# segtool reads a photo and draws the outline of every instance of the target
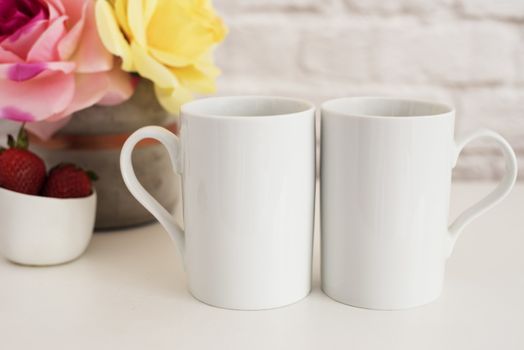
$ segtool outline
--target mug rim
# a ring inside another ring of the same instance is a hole
[[[182,115],[201,118],[224,119],[238,120],[269,119],[287,117],[298,117],[306,113],[315,111],[316,107],[313,103],[303,99],[290,97],[269,95],[233,95],[229,96],[218,96],[202,98],[187,102],[182,105],[180,110]],[[251,115],[208,113],[196,110],[196,106],[201,104],[222,101],[244,101],[249,99],[263,101],[267,101],[271,100],[281,102],[292,102],[302,106],[295,111],[270,114]]]
[[[425,119],[444,117],[454,114],[455,110],[453,107],[441,102],[436,102],[420,99],[383,96],[355,96],[353,97],[342,97],[328,100],[322,103],[321,107],[322,115],[326,112],[349,117],[354,117],[366,119],[387,119],[394,120]],[[378,115],[362,113],[355,113],[343,108],[338,108],[331,106],[335,103],[345,101],[356,101],[361,100],[394,101],[404,103],[417,103],[440,108],[443,112],[429,113],[422,113],[418,115]]]

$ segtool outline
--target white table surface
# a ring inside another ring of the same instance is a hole
[[[22,267],[0,259],[0,349],[10,350],[29,349],[270,349],[524,349],[524,184],[518,186],[503,203],[467,227],[447,265],[446,286],[440,299],[432,304],[405,311],[373,311],[351,307],[335,302],[322,293],[319,284],[318,227],[316,237],[313,290],[307,298],[288,307],[264,311],[230,311],[207,306],[193,299],[185,288],[185,279],[179,258],[168,237],[157,224],[118,232],[96,234],[84,256],[72,263],[60,266],[39,268]],[[452,216],[488,191],[492,184],[456,184],[453,189]]]

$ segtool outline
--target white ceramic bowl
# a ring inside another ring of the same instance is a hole
[[[94,226],[96,207],[96,193],[84,198],[62,199],[27,195],[0,188],[0,252],[8,259],[16,263],[27,265],[52,265],[68,262],[80,256],[86,249],[92,236]]]

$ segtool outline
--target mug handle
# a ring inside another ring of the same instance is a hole
[[[176,135],[161,127],[155,126],[147,126],[139,129],[132,134],[125,142],[122,149],[120,157],[120,167],[124,182],[132,194],[161,224],[169,234],[177,246],[182,257],[184,257],[185,249],[185,237],[183,229],[177,224],[173,216],[141,185],[136,176],[132,163],[132,153],[136,145],[142,140],[148,138],[158,140],[167,150],[175,173],[181,174],[180,149],[180,142]]]
[[[502,180],[495,189],[481,200],[460,214],[449,227],[448,232],[448,249],[447,256],[450,256],[456,241],[466,225],[489,209],[497,204],[508,195],[515,183],[517,175],[518,169],[515,153],[509,144],[500,134],[488,129],[481,129],[462,136],[455,144],[452,167],[455,168],[460,153],[465,146],[472,141],[483,138],[494,140],[502,150],[505,158],[505,174]]]

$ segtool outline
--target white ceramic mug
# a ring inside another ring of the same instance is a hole
[[[322,104],[321,152],[322,287],[325,293],[337,301],[356,306],[375,309],[399,309],[412,307],[432,301],[441,294],[446,260],[452,251],[455,242],[466,224],[504,198],[514,185],[517,173],[516,157],[509,144],[498,134],[489,130],[481,130],[465,135],[454,142],[454,110],[446,105],[408,100],[357,97],[332,100]],[[448,227],[448,218],[451,172],[463,147],[470,142],[480,138],[492,139],[500,146],[506,161],[506,173],[498,187],[486,197],[463,213]]]
[[[162,128],[152,126],[139,129],[126,141],[121,154],[121,169],[126,184],[133,195],[157,218],[174,240],[184,258],[190,292],[198,299],[210,305],[234,309],[263,309],[284,306],[304,298],[310,292],[312,254],[315,174],[315,135],[314,106],[306,102],[289,98],[245,96],[241,97],[219,97],[196,100],[182,106],[180,138]],[[138,183],[131,164],[131,153],[136,144],[144,138],[153,138],[163,143],[169,152],[175,171],[182,176],[183,207],[185,232],[177,225],[172,216]]]

